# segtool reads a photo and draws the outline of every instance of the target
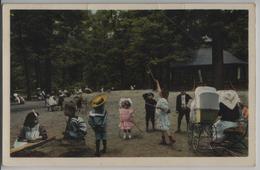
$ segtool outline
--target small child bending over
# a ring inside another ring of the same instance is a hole
[[[87,126],[85,121],[80,117],[75,115],[76,113],[76,103],[73,101],[68,101],[65,103],[64,110],[64,115],[68,117],[68,119],[64,134],[64,139],[70,142],[77,143],[85,143],[85,136],[87,133]]]
[[[120,118],[120,122],[119,126],[122,131],[123,129],[124,135],[123,133],[123,138],[126,139],[128,137],[130,139],[132,138],[131,134],[131,130],[134,125],[133,120],[133,116],[134,110],[131,108],[132,102],[130,98],[121,98],[119,104],[120,108],[119,109]]]

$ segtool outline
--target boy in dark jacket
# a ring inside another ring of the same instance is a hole
[[[176,133],[182,132],[181,131],[180,126],[181,128],[181,122],[184,115],[185,115],[187,126],[189,122],[189,118],[190,108],[188,107],[188,103],[190,99],[192,99],[183,89],[180,94],[177,96],[176,103],[176,111],[178,114],[178,125]]]
[[[146,114],[145,119],[146,117],[146,130],[148,133],[149,129],[149,121],[151,121],[152,125],[152,129],[154,132],[155,128],[155,110],[157,102],[154,99],[154,94],[152,93],[147,93],[143,94],[143,97],[145,101],[145,106]]]

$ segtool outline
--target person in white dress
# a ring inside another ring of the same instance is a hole
[[[162,90],[161,88],[158,80],[156,80],[157,87],[157,91],[158,91],[160,97],[156,105],[156,114],[158,118],[158,127],[160,131],[161,129],[161,140],[160,144],[165,145],[167,144],[166,140],[166,136],[168,136],[169,142],[169,144],[172,144],[176,142],[175,138],[174,140],[173,138],[170,131],[170,126],[169,115],[168,115],[170,112],[168,100],[169,93],[168,91],[164,89]]]
[[[58,104],[54,95],[50,96],[48,96],[47,101],[47,107],[49,112],[49,108],[51,112],[55,110],[55,106],[57,106],[57,104]]]
[[[25,145],[26,144],[29,142],[34,142],[40,140],[44,140],[48,138],[47,132],[45,128],[46,127],[41,126],[39,122],[39,113],[32,110],[32,112],[28,113],[21,128],[20,132],[16,140],[15,141],[13,146],[14,148]]]

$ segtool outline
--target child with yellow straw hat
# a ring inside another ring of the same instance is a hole
[[[101,139],[103,144],[103,148],[101,151],[102,153],[106,153],[107,145],[106,131],[107,117],[107,112],[105,109],[105,103],[107,100],[107,95],[102,95],[104,94],[96,96],[91,100],[90,104],[93,109],[91,110],[89,114],[89,118],[88,122],[90,126],[91,126],[95,133],[96,143],[96,151],[95,155],[99,157],[100,155],[100,145]]]

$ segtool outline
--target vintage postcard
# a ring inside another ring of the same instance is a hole
[[[103,166],[255,166],[255,147],[255,100],[256,96],[255,65],[256,61],[255,32],[255,4],[250,4],[3,4],[3,97],[3,164],[9,166],[36,165]]]

